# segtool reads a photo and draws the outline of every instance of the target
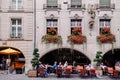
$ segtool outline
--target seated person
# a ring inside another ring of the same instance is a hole
[[[94,69],[95,68],[91,65],[93,64],[89,64],[86,68],[87,73],[89,76],[89,71],[90,69]]]
[[[100,66],[103,71],[105,68],[106,67],[108,67],[102,63],[101,62]]]
[[[56,61],[55,61],[52,67],[52,72],[55,73],[56,73],[57,63]]]
[[[89,64],[86,68],[87,71],[91,70],[89,69],[93,69],[95,68],[91,65],[93,64]]]

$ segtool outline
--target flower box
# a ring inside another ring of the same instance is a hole
[[[78,27],[80,26],[72,28],[72,31],[70,36],[68,36],[68,42],[75,44],[82,44],[86,41],[86,37],[82,35],[82,27]]]
[[[105,43],[110,43],[114,41],[115,41],[115,35],[113,35],[110,31],[110,27],[104,27],[101,29],[102,31],[98,37],[97,38],[98,42]]]
[[[45,35],[43,35],[42,40],[42,42],[49,43],[56,43],[61,44],[62,43],[62,39],[61,36],[58,35],[57,28],[55,27],[51,27],[47,29],[47,34]]]
[[[37,77],[37,70],[29,70],[28,73],[28,77]]]
[[[86,41],[86,37],[82,35],[81,36],[71,35],[72,36],[68,36],[68,40],[73,43],[76,44],[84,44],[82,43]]]
[[[61,43],[61,36],[55,35],[51,35],[47,34],[42,37],[42,42],[49,43]]]

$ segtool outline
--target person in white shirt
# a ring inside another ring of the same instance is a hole
[[[65,60],[64,67],[65,69],[68,65],[68,62],[66,61]]]
[[[86,68],[87,74],[88,76],[89,74],[90,69],[94,69],[95,68],[91,65],[93,64],[89,64]]]
[[[8,71],[9,74],[10,69],[11,59],[9,58],[7,59],[6,60],[6,67]]]
[[[93,69],[95,68],[91,65],[93,64],[89,64],[86,68],[86,70],[90,71],[88,70]]]

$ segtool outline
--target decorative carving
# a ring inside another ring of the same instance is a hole
[[[78,19],[79,17],[78,13],[77,15],[76,13],[74,16],[75,19]]]
[[[92,29],[94,25],[95,19],[96,13],[95,15],[95,10],[94,5],[89,5],[88,10],[88,12],[90,15],[89,28]]]

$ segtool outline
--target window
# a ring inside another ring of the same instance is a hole
[[[12,0],[12,9],[13,9],[17,10],[22,9],[22,0]]]
[[[57,7],[58,4],[56,3],[58,3],[57,0],[47,0],[47,7]]]
[[[83,28],[81,26],[81,19],[72,19],[71,22],[71,33],[72,35],[72,30],[76,28],[77,27]]]
[[[47,19],[47,32],[48,34],[48,29],[50,29],[52,27],[56,29],[57,31],[57,19]]]
[[[104,27],[110,27],[110,19],[100,19],[100,33],[102,31],[101,28]]]
[[[81,0],[71,0],[71,7],[74,8],[80,8],[82,4],[81,5]]]
[[[74,27],[81,26],[81,20],[80,19],[76,20],[77,19],[72,19],[71,22],[71,27]]]
[[[12,27],[12,31],[11,38],[21,38],[22,36],[22,20],[20,19],[11,19]]]
[[[110,4],[111,0],[100,0],[100,8],[110,8]]]
[[[57,27],[57,19],[53,20],[49,19],[47,21],[47,27]]]

